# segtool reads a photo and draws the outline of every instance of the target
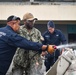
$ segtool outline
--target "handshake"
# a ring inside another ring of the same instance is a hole
[[[45,48],[41,50],[43,51],[46,51],[50,53],[51,54],[58,48],[54,45],[47,45],[46,49]],[[45,47],[46,45],[42,45]]]

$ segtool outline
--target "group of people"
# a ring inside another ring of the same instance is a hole
[[[61,44],[61,43],[66,45],[67,41],[64,35],[60,30],[56,29],[55,30],[55,25],[53,21],[48,21],[47,26],[47,31],[45,31],[42,35],[41,33],[38,29],[34,27],[34,24],[37,19],[38,18],[34,18],[34,16],[30,13],[26,13],[23,17],[23,19],[24,25],[21,25],[20,27],[20,18],[16,16],[12,15],[7,18],[7,25],[4,27],[0,28],[0,75],[5,75],[8,70],[11,63],[12,62],[13,62],[12,73],[12,75],[43,75],[42,70],[41,72],[43,61],[42,63],[42,59],[41,56],[45,56],[45,59],[44,64],[46,68],[46,71],[48,71],[56,61],[57,60],[59,55],[60,55],[60,51],[58,50],[59,49],[55,50],[51,55],[48,51],[49,48],[51,52],[51,45],[55,45],[57,46]]]

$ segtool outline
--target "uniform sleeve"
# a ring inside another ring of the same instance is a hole
[[[22,37],[17,34],[13,35],[12,34],[9,38],[8,36],[9,40],[8,38],[8,44],[13,46],[23,48],[27,50],[34,50],[41,51],[42,45],[42,44],[37,43],[29,41],[26,39]]]
[[[40,31],[38,31],[38,37],[39,43],[42,43],[43,39],[44,40],[43,36],[42,36]]]
[[[46,42],[45,33],[42,35],[44,39],[42,42],[42,44],[46,45]]]
[[[67,41],[64,34],[60,31],[60,39],[62,43],[63,44],[67,44]]]

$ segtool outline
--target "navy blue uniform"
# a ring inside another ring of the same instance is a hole
[[[23,48],[27,50],[29,49],[30,50],[34,50],[41,51],[42,45],[43,44],[36,43],[32,43],[34,42],[29,41],[26,39],[20,36],[16,33],[13,31],[11,27],[7,25],[6,27],[0,28],[0,75],[5,75],[9,67],[13,57],[17,48],[18,47]]]
[[[59,45],[62,43],[63,44],[67,43],[66,40],[65,36],[63,34],[60,30],[55,30],[53,34],[52,34],[48,31],[46,31],[43,35],[44,39],[43,44],[48,45],[46,44],[54,45],[58,46]],[[46,57],[45,63],[46,69],[46,71],[49,70],[50,66],[52,66],[58,58],[59,54],[60,56],[60,52],[61,51],[57,50],[52,54],[48,53],[45,57]]]

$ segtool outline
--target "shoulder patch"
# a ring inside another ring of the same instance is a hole
[[[6,33],[2,32],[0,32],[0,38],[2,36],[6,36]]]

